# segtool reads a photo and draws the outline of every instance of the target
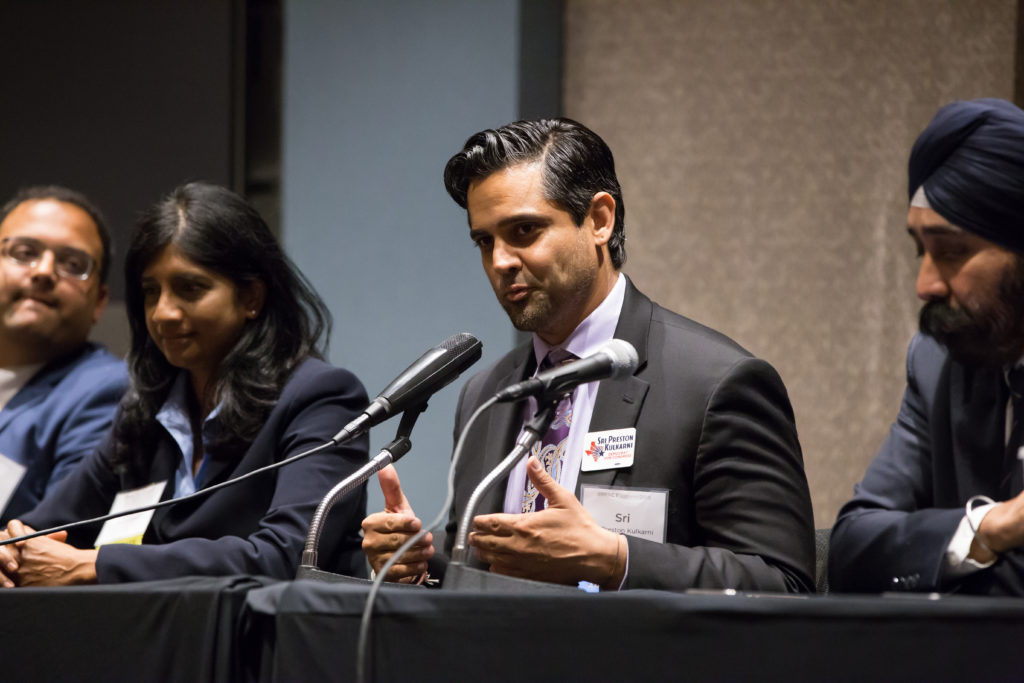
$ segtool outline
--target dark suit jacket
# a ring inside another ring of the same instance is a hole
[[[36,506],[84,457],[97,449],[110,429],[118,403],[127,386],[127,374],[123,363],[97,344],[86,343],[75,353],[47,364],[26,383],[0,412],[0,453],[26,467],[25,474],[0,517],[2,524]]]
[[[911,341],[907,356],[907,385],[900,410],[889,435],[861,483],[856,486],[853,499],[841,509],[831,537],[829,579],[832,590],[876,592],[891,590],[937,591],[956,588],[962,592],[1024,595],[1024,555],[1020,550],[1007,553],[993,566],[955,584],[943,577],[944,554],[964,514],[964,505],[971,496],[981,494],[1000,501],[1003,472],[1005,413],[1008,395],[1001,369],[971,369],[952,360],[943,347],[929,337],[918,335]]]
[[[193,501],[157,510],[140,545],[105,545],[99,550],[96,568],[100,583],[148,580],[190,575],[258,574],[283,579],[294,578],[313,511],[327,491],[366,462],[368,442],[365,437],[352,444],[313,456]],[[349,372],[309,358],[295,370],[257,437],[239,460],[210,459],[204,488],[294,455],[326,442],[368,404],[362,384]],[[165,499],[173,495],[174,472],[182,455],[166,431],[158,444],[147,471],[114,472],[105,449],[95,453],[22,521],[37,529],[107,514],[116,493],[166,479]],[[361,551],[360,524],[365,515],[366,493],[364,487],[335,504],[320,541],[321,568],[357,575],[364,574],[365,559]],[[68,540],[78,547],[91,547],[99,526],[74,531]]]
[[[628,536],[629,562],[625,587],[681,590],[692,587],[784,591],[813,591],[814,546],[812,509],[791,407],[782,381],[768,363],[753,357],[725,336],[658,306],[629,282],[615,336],[630,342],[638,352],[640,364],[633,378],[601,384],[588,431],[635,427],[637,431],[634,465],[626,469],[579,473],[579,483],[669,489],[667,539],[665,544]],[[457,469],[454,511],[461,513],[476,484],[509,452],[522,422],[519,405],[499,404],[477,422],[466,441],[464,464]],[[532,345],[527,342],[466,383],[460,397],[455,428],[456,438],[475,408],[501,388],[530,376],[534,369]],[[497,485],[477,513],[501,512],[506,485]],[[448,525],[447,549],[450,554],[457,523],[454,514]]]

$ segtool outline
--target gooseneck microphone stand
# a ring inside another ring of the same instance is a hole
[[[388,444],[373,458],[358,470],[336,485],[324,496],[313,515],[296,578],[308,578],[326,581],[354,581],[362,583],[366,581],[334,574],[318,570],[318,551],[321,533],[327,517],[334,505],[343,497],[364,483],[375,473],[404,456],[412,448],[409,437],[418,418],[428,405],[424,402],[405,411],[400,422],[395,438]]]
[[[465,565],[468,555],[468,536],[480,502],[496,483],[503,480],[517,463],[528,453],[534,444],[545,435],[557,415],[557,407],[565,395],[558,395],[539,403],[537,412],[524,427],[513,448],[499,465],[484,477],[471,494],[459,523],[457,534],[453,548],[451,565]]]
[[[470,496],[460,522],[452,553],[452,559],[446,570],[442,589],[477,592],[505,592],[531,594],[577,592],[576,587],[505,576],[468,565],[469,554],[468,537],[478,505],[496,483],[503,481],[518,461],[528,454],[534,443],[543,437],[556,417],[558,405],[569,392],[550,397],[540,398],[537,412],[524,427],[513,448],[501,463],[483,478]]]

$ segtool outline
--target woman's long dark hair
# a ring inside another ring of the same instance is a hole
[[[231,280],[238,293],[257,280],[265,285],[264,305],[255,319],[247,322],[236,345],[226,354],[209,385],[209,405],[219,405],[220,434],[208,446],[211,457],[232,457],[241,454],[257,434],[294,368],[307,356],[321,357],[330,331],[331,317],[324,303],[286,255],[261,217],[243,198],[225,188],[204,183],[189,183],[174,190],[142,215],[125,256],[126,304],[131,334],[131,348],[128,359],[131,387],[125,395],[114,431],[113,464],[117,467],[141,465],[153,450],[160,425],[154,420],[179,371],[168,362],[148,334],[141,285],[142,273],[163,249],[172,244],[188,259]]]

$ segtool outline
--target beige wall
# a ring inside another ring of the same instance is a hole
[[[647,294],[666,306],[723,331],[779,369],[793,401],[819,527],[829,526],[881,443],[896,412],[903,387],[904,351],[916,324],[915,255],[905,231],[905,164],[910,145],[939,105],[951,100],[987,96],[1013,97],[1016,15],[1016,0],[636,0],[568,0],[566,30],[565,112],[601,133],[615,153],[627,208],[628,273]]]

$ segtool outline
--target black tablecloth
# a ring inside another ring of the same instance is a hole
[[[248,590],[270,584],[272,580],[247,577],[190,577],[172,580],[121,585],[0,590],[0,681],[217,681],[238,680],[241,662],[234,649],[236,626]]]
[[[999,681],[1024,680],[1024,600],[952,596],[932,601],[925,597],[771,596],[684,595],[644,591],[591,595],[579,593],[532,595],[383,588],[373,626],[371,681],[459,680],[660,680]],[[352,680],[358,627],[367,594],[366,586],[335,585],[308,581],[280,582],[251,577],[189,578],[130,585],[0,591],[0,681],[291,681]]]
[[[466,593],[424,590],[414,593],[384,589],[378,597],[372,643],[371,681],[469,680],[507,681],[579,680],[747,680],[912,681],[1024,679],[1024,600],[954,597],[932,600],[923,597],[771,596],[684,595],[645,591],[593,595],[581,594],[532,596]],[[258,670],[248,672],[259,680],[290,681],[352,680],[355,670],[354,651],[367,589],[299,581],[252,590],[247,601],[244,647],[263,654]]]

